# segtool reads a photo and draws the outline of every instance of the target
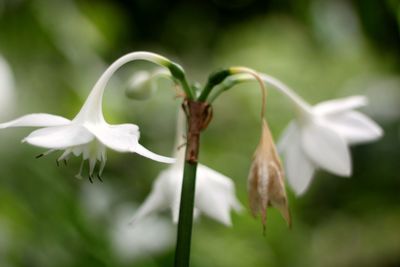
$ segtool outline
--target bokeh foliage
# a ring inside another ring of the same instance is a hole
[[[353,94],[367,94],[372,104],[363,110],[378,121],[386,131],[384,138],[377,143],[353,147],[354,175],[349,179],[335,177],[322,171],[318,173],[310,189],[303,197],[297,198],[288,190],[294,226],[290,231],[276,210],[269,210],[266,236],[262,235],[261,223],[251,217],[248,211],[233,215],[234,227],[227,228],[203,217],[195,224],[192,257],[193,267],[206,266],[375,266],[392,267],[400,265],[400,178],[398,165],[400,156],[399,125],[400,87],[399,68],[400,42],[399,31],[400,5],[398,1],[274,0],[269,1],[255,0],[173,1],[151,0],[98,1],[0,0],[0,52],[10,63],[15,76],[17,97],[14,116],[35,112],[45,112],[71,117],[76,113],[97,78],[108,64],[124,53],[137,50],[148,50],[161,53],[181,63],[192,81],[204,82],[208,73],[218,68],[234,65],[244,65],[275,76],[284,81],[312,103]],[[130,215],[146,196],[156,175],[166,167],[136,155],[120,154],[110,151],[103,184],[74,179],[81,160],[72,158],[67,167],[57,168],[54,154],[39,160],[33,159],[40,149],[20,144],[20,140],[29,130],[13,129],[0,132],[0,266],[10,267],[35,266],[170,266],[173,258],[175,230],[168,213],[159,215],[153,225],[170,232],[166,235],[138,234],[128,238],[147,239],[148,247],[140,251],[140,242],[125,239],[127,250],[119,248],[114,234],[125,227]],[[213,120],[202,141],[201,162],[229,176],[234,180],[240,200],[246,206],[246,179],[251,157],[259,136],[259,92],[255,84],[245,84],[235,88],[216,101]],[[160,80],[158,93],[151,100],[136,102],[124,98],[124,85],[134,70],[153,68],[150,64],[136,63],[122,69],[109,85],[104,104],[106,118],[113,123],[132,122],[141,126],[141,143],[162,154],[170,154],[174,140],[176,111],[180,100],[174,99],[175,91],[170,82]],[[294,114],[287,101],[271,88],[268,95],[267,116],[276,139]],[[152,254],[151,243],[163,247]]]

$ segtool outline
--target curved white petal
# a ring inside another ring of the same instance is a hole
[[[130,223],[133,224],[141,220],[142,220],[149,215],[155,212],[164,210],[164,209],[168,208],[168,206],[163,196],[162,192],[160,192],[156,189],[153,189],[153,190],[149,195],[144,202],[138,209],[135,214]]]
[[[171,206],[175,199],[180,188],[177,184],[178,179],[176,177],[177,171],[170,168],[166,170],[161,172],[155,180],[151,192],[142,205],[138,209],[131,221],[131,223],[135,223],[152,214],[153,213],[171,208],[173,210]],[[179,210],[179,202],[178,206],[177,210]]]
[[[381,127],[367,116],[359,112],[355,111],[350,111],[345,113],[344,113],[333,116],[329,116],[329,124],[338,132],[345,137],[346,141],[350,144],[357,144],[361,143],[370,142],[378,139],[383,136],[383,131]]]
[[[368,101],[367,97],[359,95],[355,96],[352,96],[344,98],[331,100],[322,102],[318,104],[313,107],[313,111],[317,114],[322,115],[326,115],[339,113],[358,108],[367,105]]]
[[[55,115],[42,113],[33,113],[35,114],[30,114],[22,116],[14,120],[0,124],[0,129],[2,129],[12,127],[41,127],[60,126],[69,124],[71,121],[63,117]]]
[[[301,195],[305,193],[309,186],[312,180],[315,171],[315,167],[314,165],[305,154],[301,146],[299,136],[297,139],[293,140],[288,146],[284,153],[285,159],[286,174],[288,181],[290,185],[297,195]]]
[[[108,67],[97,81],[90,93],[83,106],[79,112],[74,119],[75,122],[82,123],[86,121],[90,121],[96,123],[104,123],[104,118],[102,112],[102,100],[104,91],[108,82],[116,71],[121,67],[127,63],[132,61],[139,60],[144,60],[154,62],[161,65],[168,64],[169,60],[157,54],[149,52],[133,52],[125,55],[121,57],[115,61]]]
[[[157,186],[161,189],[159,190],[164,192],[164,200],[170,208],[173,222],[176,223],[178,222],[180,202],[183,173],[183,169],[179,168],[173,168],[176,166],[172,166],[160,174],[165,176],[157,182]]]
[[[80,123],[84,123],[85,121],[89,121],[95,123],[103,123],[105,122],[102,111],[102,103],[104,87],[102,90],[98,90],[92,89],[92,90],[89,95],[78,114],[77,114],[73,120],[75,122]],[[105,83],[104,85],[101,86],[105,86]]]
[[[138,140],[140,135],[138,126],[133,124],[109,125],[105,123],[101,123],[97,124],[85,124],[85,127],[102,143],[106,146],[116,151],[121,152],[130,152],[134,150],[138,143]]]
[[[199,164],[197,172],[195,206],[197,208],[206,215],[228,226],[232,225],[230,213],[231,209],[235,209],[237,211],[241,210],[241,206],[238,200],[236,199],[234,185],[231,179],[203,165]]]
[[[65,126],[59,126],[44,128],[37,130],[33,132],[22,141],[30,144],[41,147],[52,149],[64,149],[68,147],[72,147],[82,145],[87,143],[93,140],[94,136],[83,127],[79,125],[72,124]]]
[[[303,126],[301,133],[301,139],[302,147],[310,159],[321,168],[340,176],[351,176],[351,162],[350,153],[346,143],[343,137],[332,129],[326,126],[322,122],[312,121]]]
[[[279,140],[277,145],[278,151],[281,155],[286,149],[288,149],[291,143],[294,139],[299,138],[299,135],[297,123],[294,121],[293,121],[289,123],[289,124],[285,129],[282,134]]]
[[[173,158],[162,156],[152,152],[138,143],[134,149],[131,151],[140,155],[156,161],[164,163],[171,164],[175,163],[176,160]]]
[[[85,127],[102,143],[106,146],[116,151],[121,152],[132,152],[136,153],[153,160],[165,163],[174,163],[176,159],[174,159],[156,154],[150,151],[138,143],[140,135],[139,129],[137,125],[131,124],[109,125],[105,123],[101,123],[99,124],[86,124]]]

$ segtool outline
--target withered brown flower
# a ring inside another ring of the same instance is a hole
[[[248,191],[250,206],[253,216],[261,215],[263,225],[265,230],[267,208],[271,206],[277,208],[286,221],[289,227],[291,226],[291,222],[290,213],[288,207],[288,202],[285,189],[284,178],[284,172],[271,134],[267,123],[265,119],[263,119],[262,128],[262,132],[259,144],[253,156],[253,160],[248,178]]]

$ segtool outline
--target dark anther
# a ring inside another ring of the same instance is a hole
[[[93,183],[92,176],[90,173],[89,178],[90,183],[94,184]]]
[[[42,154],[37,155],[35,158],[38,159],[44,156],[43,152]]]
[[[104,182],[103,181],[99,173],[97,173],[97,177],[100,182]]]
[[[65,166],[67,166],[67,160],[65,158],[63,161]]]
[[[56,164],[58,168],[60,165],[59,166],[59,162],[60,161],[56,160]]]

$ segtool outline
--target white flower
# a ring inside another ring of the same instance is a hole
[[[0,55],[0,116],[2,119],[6,115],[12,111],[14,105],[13,105],[15,101],[14,82],[12,71],[9,65],[5,59]]]
[[[233,209],[237,211],[241,211],[241,206],[235,195],[235,190],[233,182],[227,177],[203,165],[199,164],[197,169],[196,188],[194,208],[195,218],[202,213],[228,226],[231,226],[230,210]],[[155,212],[170,209],[174,223],[178,223],[180,201],[183,173],[182,165],[177,164],[161,172],[154,183],[153,188],[150,194],[139,208],[131,222],[135,223]]]
[[[170,249],[174,245],[175,237],[174,227],[167,219],[160,216],[156,216],[148,217],[134,225],[136,227],[129,227],[126,222],[128,221],[134,206],[132,205],[123,204],[113,209],[117,210],[117,211],[112,218],[109,234],[110,244],[111,250],[117,258],[125,263],[135,265],[131,263],[153,258],[157,255],[164,253]]]
[[[216,171],[198,163],[196,179],[196,187],[194,207],[194,216],[196,217],[203,213],[207,216],[230,227],[231,223],[230,211],[232,209],[238,212],[242,209],[240,202],[235,198],[235,186],[231,179]],[[177,156],[177,162],[173,165],[159,174],[155,181],[151,192],[144,202],[138,209],[131,222],[135,223],[155,212],[170,209],[174,223],[178,222],[181,192],[183,176],[183,169],[184,153],[185,149],[182,146]],[[181,144],[185,141],[181,139],[183,112],[179,112],[178,127],[177,144]]]
[[[105,121],[102,111],[102,99],[106,84],[112,75],[119,67],[128,62],[137,59],[146,59],[152,55],[149,53],[139,52],[125,55],[113,63],[102,75],[95,85],[86,101],[81,109],[74,119],[70,120],[59,116],[48,114],[29,114],[12,121],[0,124],[0,129],[4,128],[25,126],[40,127],[46,127],[33,132],[22,141],[36,146],[48,149],[49,150],[39,156],[46,155],[57,150],[65,150],[58,161],[62,161],[67,159],[72,155],[78,156],[82,155],[83,159],[80,172],[76,177],[81,177],[81,173],[84,159],[89,161],[89,178],[92,179],[97,160],[101,163],[98,172],[99,180],[106,161],[106,147],[107,147],[119,152],[133,152],[157,161],[167,163],[174,163],[174,159],[169,158],[158,155],[148,150],[138,142],[140,135],[138,126],[133,124],[110,125]]]
[[[362,96],[353,96],[348,98],[334,100],[323,102],[312,107],[303,101],[299,102],[297,106],[298,110],[298,118],[289,124],[282,137],[278,146],[285,158],[286,171],[289,183],[296,193],[300,195],[305,192],[309,185],[316,169],[320,168],[327,171],[340,176],[350,176],[352,171],[350,152],[349,145],[374,141],[381,137],[383,133],[382,129],[372,120],[360,112],[352,110],[367,105],[367,99]]]

